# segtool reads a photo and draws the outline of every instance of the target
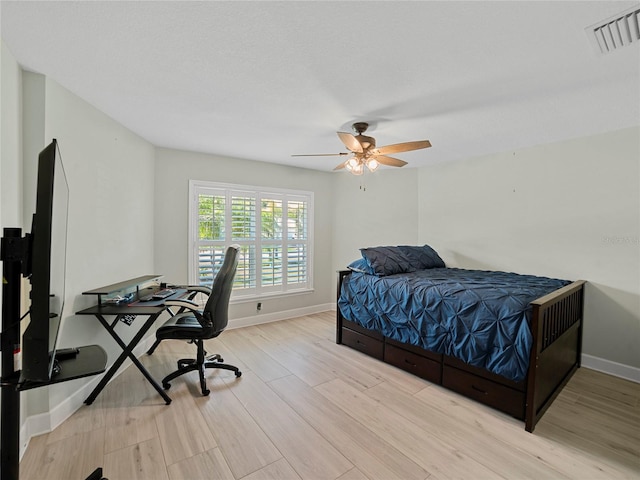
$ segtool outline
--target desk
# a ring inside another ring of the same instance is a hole
[[[127,357],[131,360],[162,397],[167,405],[171,403],[171,399],[135,356],[133,350],[148,331],[163,311],[167,310],[163,301],[183,298],[187,293],[186,289],[172,288],[177,292],[163,300],[153,301],[141,301],[140,299],[147,296],[155,290],[159,291],[160,287],[148,287],[140,290],[139,284],[160,276],[146,276],[82,293],[90,295],[99,295],[99,304],[75,313],[79,315],[94,315],[123,351],[88,397],[83,403],[90,405],[117,371]],[[144,316],[148,317],[127,345],[114,329],[120,321],[131,316]],[[107,295],[135,287],[135,295],[129,304],[111,304],[102,302],[101,295]],[[107,321],[106,316],[115,316],[112,322]]]

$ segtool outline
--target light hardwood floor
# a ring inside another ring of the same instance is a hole
[[[209,371],[210,397],[201,397],[195,372],[174,381],[169,393],[174,402],[168,407],[133,366],[111,382],[91,406],[84,406],[52,432],[32,439],[21,463],[21,479],[83,479],[99,465],[109,480],[255,479],[445,479],[449,478],[580,479],[640,478],[640,385],[582,368],[575,375],[536,427],[535,434],[526,433],[522,422],[335,343],[334,311],[278,322],[228,331],[208,342],[210,353],[217,352],[244,372],[239,380],[229,371]],[[181,341],[164,341],[154,355],[140,358],[157,379],[174,369],[179,356],[193,356],[195,348]]]

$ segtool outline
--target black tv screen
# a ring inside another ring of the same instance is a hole
[[[36,204],[31,233],[31,251],[29,264],[31,289],[30,297],[31,301],[29,323],[23,335],[22,346],[22,364],[21,381],[50,381],[54,362],[54,355],[64,306],[65,288],[66,248],[69,189],[57,142],[55,139],[39,154],[37,180]]]

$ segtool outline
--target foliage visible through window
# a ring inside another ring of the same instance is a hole
[[[240,245],[239,263],[234,282],[234,296],[249,296],[289,292],[311,288],[311,224],[313,193],[307,192],[262,189],[237,185],[216,184],[192,181],[190,186],[192,202],[190,218],[192,226],[193,247],[190,253],[191,265],[190,281],[200,284],[211,285],[222,263],[226,248],[234,243]]]

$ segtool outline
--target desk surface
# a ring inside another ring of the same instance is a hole
[[[153,315],[165,310],[164,302],[168,300],[175,300],[183,298],[187,291],[186,289],[174,288],[175,292],[174,294],[164,299],[149,301],[140,301],[140,298],[149,294],[155,288],[149,287],[139,291],[138,295],[130,303],[112,304],[102,303],[76,312],[77,315],[94,315],[98,314],[103,315]]]

